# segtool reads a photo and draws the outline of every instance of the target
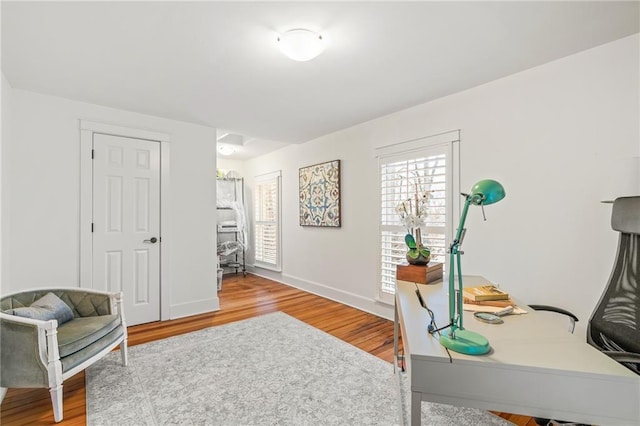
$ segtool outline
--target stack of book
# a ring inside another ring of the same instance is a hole
[[[466,304],[471,304],[501,307],[505,307],[514,305],[514,301],[510,299],[510,295],[492,284],[487,284],[485,285],[463,288],[463,302]]]

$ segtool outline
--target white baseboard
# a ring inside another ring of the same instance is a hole
[[[290,275],[251,266],[247,266],[247,271],[256,275],[326,298],[352,307],[386,319],[393,320],[393,305],[386,304],[372,298],[369,298],[349,292],[331,287],[320,283],[310,281]]]
[[[220,310],[219,299],[220,298],[216,297],[215,298],[200,300],[180,304],[170,305],[170,319],[175,319],[194,315],[216,311]]]

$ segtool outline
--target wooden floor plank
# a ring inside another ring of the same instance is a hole
[[[285,285],[250,274],[246,276],[239,275],[225,275],[222,290],[219,294],[221,311],[168,321],[149,323],[128,328],[130,346],[141,344],[210,327],[229,323],[273,312],[280,311],[345,341],[388,362],[393,362],[393,323],[357,309],[310,294]],[[0,425],[12,425],[55,424],[48,389],[10,389],[0,407]],[[82,372],[64,382],[64,420],[59,425],[86,425],[86,399],[85,376]],[[536,426],[530,417],[505,413],[496,413],[502,417],[519,426]]]

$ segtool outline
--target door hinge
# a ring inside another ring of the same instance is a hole
[[[94,159],[95,154],[95,150],[93,148],[91,151],[91,159]]]
[[[91,223],[91,231],[93,234],[94,230],[94,223]]]

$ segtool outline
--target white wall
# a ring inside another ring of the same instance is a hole
[[[483,178],[495,178],[504,184],[508,195],[501,203],[486,207],[487,222],[482,221],[480,209],[471,210],[467,223],[468,232],[464,244],[463,273],[480,274],[497,282],[528,303],[558,304],[575,312],[585,325],[608,277],[615,252],[617,236],[609,226],[611,206],[600,201],[639,193],[638,175],[639,109],[639,59],[640,36],[635,35],[465,91],[381,118],[300,145],[290,146],[247,162],[245,168],[250,188],[253,175],[282,169],[283,193],[283,273],[257,272],[391,318],[391,308],[375,302],[378,268],[378,217],[377,166],[373,148],[461,128],[461,186],[464,191]],[[342,229],[299,227],[297,168],[334,159],[342,159]]]
[[[5,164],[9,154],[7,141],[9,140],[11,131],[10,128],[11,123],[12,87],[2,72],[0,93],[1,101],[1,115],[0,122],[2,143],[0,145],[0,242],[0,260],[2,260],[4,255],[8,252],[6,251],[7,238],[9,234],[8,217],[4,212],[4,206],[8,205],[6,201],[9,193],[9,189],[6,184],[8,181],[6,175],[7,168]],[[10,265],[2,261],[0,263],[0,294],[7,292],[5,287],[7,282],[6,277],[8,273]]]
[[[214,310],[220,306],[216,292],[215,252],[215,199],[216,129],[14,89],[11,110],[12,137],[2,143],[9,148],[9,158],[4,158],[10,183],[10,193],[3,204],[3,215],[11,222],[11,233],[4,235],[9,245],[3,256],[3,265],[11,265],[3,290],[12,291],[39,286],[79,286],[79,200],[80,158],[79,119],[171,134],[170,218],[162,218],[171,228],[170,267],[171,273],[170,316],[174,317]],[[3,191],[8,186],[3,180]]]

